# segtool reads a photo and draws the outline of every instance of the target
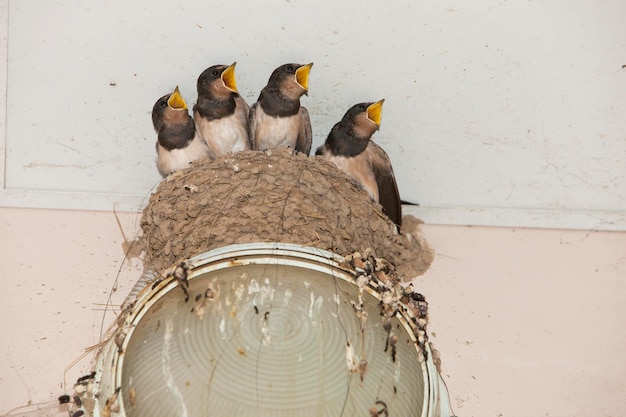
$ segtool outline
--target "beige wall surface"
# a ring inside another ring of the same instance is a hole
[[[626,374],[624,318],[626,314],[626,233],[425,225],[425,236],[438,254],[430,270],[414,282],[430,303],[430,335],[442,355],[444,375],[455,412],[460,416],[552,416],[619,416],[625,414]],[[140,262],[123,263],[122,238],[113,213],[103,212],[0,209],[0,394],[0,415],[29,404],[40,404],[40,413],[52,413],[56,396],[63,394],[64,370],[68,385],[88,371],[92,354],[70,367],[86,348],[99,342],[101,332],[115,317],[111,312],[103,318],[103,309],[113,288],[111,303],[120,304],[140,274]],[[128,237],[138,230],[138,214],[122,213],[120,219]]]

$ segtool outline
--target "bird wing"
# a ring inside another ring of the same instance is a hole
[[[200,115],[198,110],[194,109],[194,119],[196,130],[199,134],[203,141],[209,146],[209,142],[211,138],[209,126],[209,121]]]
[[[250,108],[248,120],[249,134],[249,142],[251,150],[257,150],[256,142],[255,138],[257,121],[256,118],[256,112],[258,111],[259,105],[258,101]]]
[[[300,114],[302,118],[301,123],[300,129],[296,143],[295,147],[296,151],[304,153],[309,156],[312,144],[312,129],[309,114],[307,108],[300,106]]]
[[[249,122],[250,112],[250,107],[247,103],[241,96],[237,95],[235,99],[236,103],[236,110],[241,112],[242,123],[245,123],[246,132],[246,136],[249,146],[250,144],[250,126]]]
[[[381,147],[370,141],[366,151],[377,183],[379,195],[379,201],[386,215],[400,228],[402,220],[402,210],[401,201],[397,185],[389,157]]]
[[[250,107],[245,100],[241,96],[237,95],[235,99],[237,108],[241,108],[245,112],[245,116],[249,118]]]

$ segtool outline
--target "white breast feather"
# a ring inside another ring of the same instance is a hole
[[[280,118],[268,116],[258,107],[256,114],[256,131],[255,136],[256,148],[261,150],[268,149],[273,149],[281,147],[288,147],[295,148],[300,129],[300,122],[302,118],[299,112],[293,116]]]
[[[205,140],[210,151],[215,157],[223,156],[229,152],[237,152],[245,150],[249,150],[248,135],[245,121],[229,117],[221,119],[214,120],[209,123],[198,122],[198,129]]]
[[[369,195],[371,200],[378,202],[379,200],[379,194],[376,179],[365,153],[362,153],[354,157],[349,158],[341,156],[336,156],[328,154],[324,156],[327,160],[331,161],[340,169],[359,184]]]
[[[157,148],[157,167],[160,173],[165,176],[172,172],[182,169],[187,168],[191,162],[206,156],[208,156],[208,150],[205,144],[200,137],[196,133],[196,136],[186,148],[180,149],[176,149],[169,151],[164,148],[159,144]]]

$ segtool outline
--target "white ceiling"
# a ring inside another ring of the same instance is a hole
[[[150,111],[157,98],[179,85],[187,102],[194,103],[197,74],[212,64],[237,62],[237,81],[242,96],[252,105],[274,67],[287,62],[313,62],[309,96],[301,100],[311,113],[315,147],[321,144],[333,124],[355,103],[386,98],[381,129],[373,138],[390,154],[403,199],[422,204],[405,209],[430,223],[502,225],[626,230],[626,67],[625,2],[617,0],[603,2],[455,1],[399,1],[382,3],[374,0],[225,2],[154,0],[91,2],[74,1],[0,2],[0,95],[8,98],[0,103],[0,151],[4,153],[0,205],[108,210],[116,203],[120,209],[139,210],[160,178],[154,165],[155,150]]]

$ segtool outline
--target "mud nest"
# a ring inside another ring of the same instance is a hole
[[[420,221],[411,216],[404,216],[402,234],[398,234],[395,226],[382,211],[380,204],[371,202],[367,194],[331,163],[317,157],[310,158],[302,154],[294,154],[289,148],[267,151],[245,151],[214,160],[198,160],[189,168],[175,173],[163,180],[145,208],[141,223],[146,255],[143,262],[147,268],[159,271],[180,261],[213,249],[232,244],[273,241],[298,244],[329,250],[341,255],[368,250],[394,264],[400,277],[405,280],[423,274],[433,261],[433,253],[419,231]]]

